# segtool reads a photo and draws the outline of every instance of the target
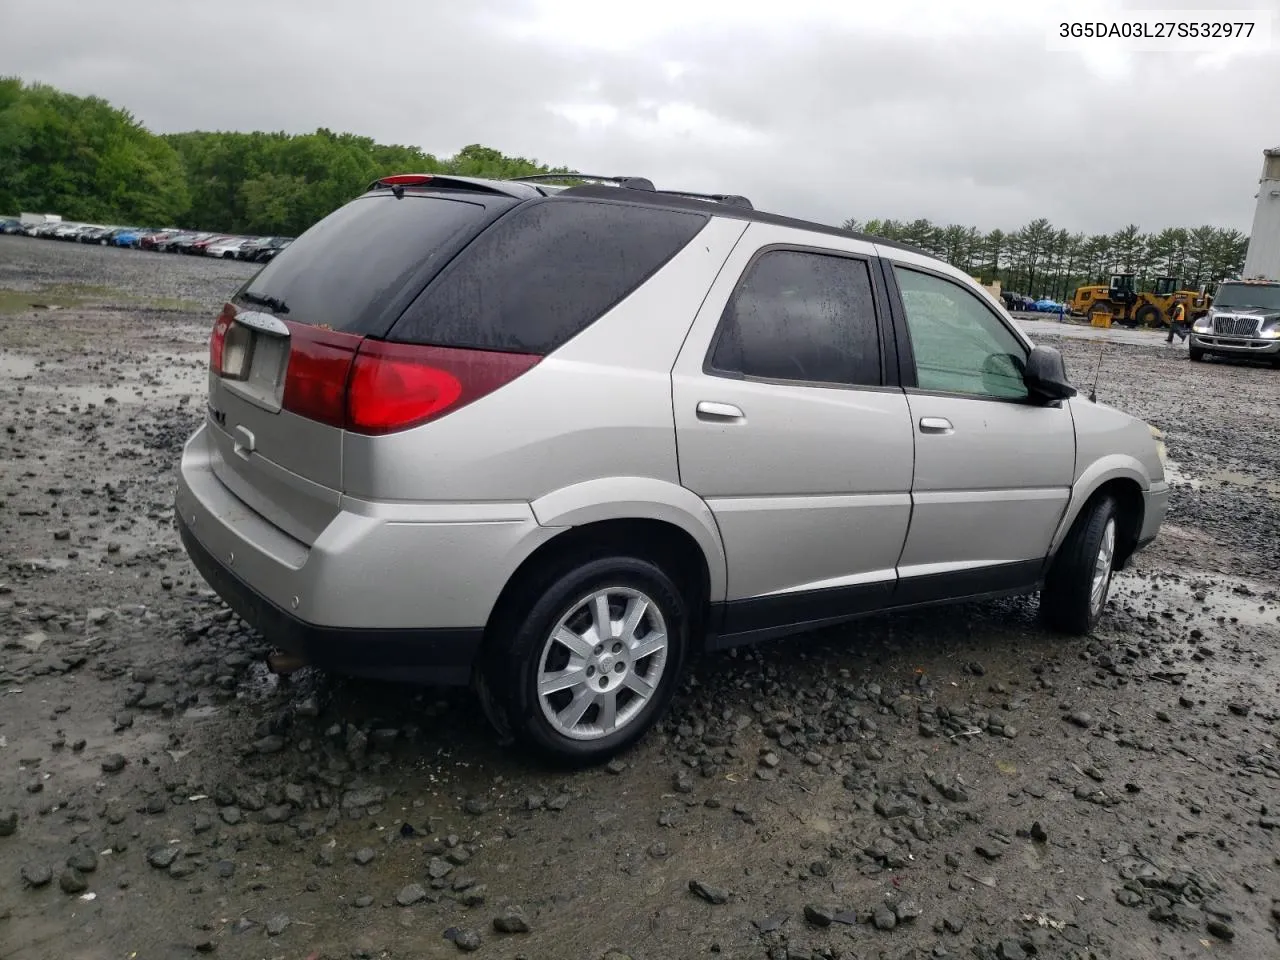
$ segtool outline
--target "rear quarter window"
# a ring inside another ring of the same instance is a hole
[[[428,277],[508,205],[472,201],[447,197],[406,193],[400,200],[388,194],[358,198],[324,218],[292,242],[280,241],[276,245],[285,248],[235,295],[260,310],[264,299],[277,304],[273,311],[294,321],[351,333],[381,335],[391,326],[388,312],[401,297],[417,295]]]
[[[558,348],[626,297],[691,241],[710,218],[706,215],[611,202],[551,198],[525,203],[478,237],[412,304],[392,330],[391,339],[426,344],[546,355]]]

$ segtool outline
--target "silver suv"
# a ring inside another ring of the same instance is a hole
[[[1271,361],[1274,365],[1280,365],[1280,283],[1260,280],[1233,280],[1220,283],[1209,312],[1194,322],[1190,335],[1189,352],[1191,361],[1201,361],[1208,355],[1230,356]]]
[[[1089,632],[1103,611],[1112,573],[1156,536],[1168,503],[1162,449],[1147,424],[1074,395],[1058,352],[1031,344],[994,299],[962,272],[916,250],[833,228],[758,212],[744,198],[667,193],[636,177],[573,187],[410,174],[385,179],[310,229],[233,295],[212,328],[207,419],[184,447],[176,503],[177,527],[196,567],[231,607],[276,646],[337,672],[475,687],[496,726],[558,759],[599,761],[635,741],[665,711],[690,656],[890,610],[1039,590],[1046,623],[1064,632]]]

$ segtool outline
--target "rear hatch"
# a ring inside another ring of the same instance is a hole
[[[380,338],[438,270],[493,220],[518,202],[495,194],[396,192],[371,193],[342,207],[301,235],[240,289],[219,315],[210,342],[209,427],[216,449],[214,473],[241,501],[291,536],[310,546],[338,511],[342,486],[343,431],[348,425],[348,382],[354,375],[385,377],[387,364],[356,368],[356,355],[368,338]]]

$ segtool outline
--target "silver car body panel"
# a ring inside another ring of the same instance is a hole
[[[1167,509],[1169,490],[1157,443],[1146,423],[1106,405],[1078,398],[1067,401],[1075,424],[1077,455],[1077,466],[1068,507],[1052,540],[1051,550],[1057,550],[1086,503],[1103,485],[1116,480],[1130,481],[1137,486],[1144,499],[1144,517],[1138,540],[1144,542],[1154,537]]]
[[[733,379],[704,373],[704,361],[725,306],[754,254],[765,245],[786,244],[874,257],[874,246],[856,239],[822,236],[787,227],[753,222],[729,258],[698,313],[670,376],[682,483],[707,501],[719,527],[728,564],[729,601],[841,585],[892,581],[911,515],[910,488],[913,454],[908,408],[901,389],[818,386]],[[698,405],[711,403],[738,410],[743,417],[703,419]]]

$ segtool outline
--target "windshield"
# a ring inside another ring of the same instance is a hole
[[[1268,310],[1280,310],[1280,284],[1225,283],[1220,285],[1213,301],[1213,306],[1220,309],[1232,309],[1246,307],[1262,308]]]

